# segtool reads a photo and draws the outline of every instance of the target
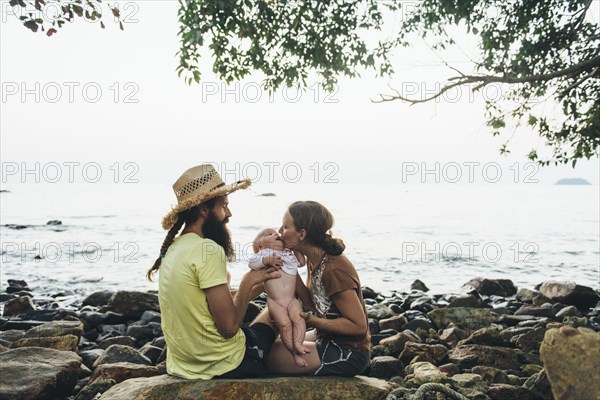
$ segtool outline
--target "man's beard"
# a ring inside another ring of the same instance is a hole
[[[228,261],[233,261],[235,256],[234,247],[232,242],[230,233],[226,226],[229,219],[227,217],[221,221],[218,219],[215,213],[211,211],[209,215],[206,219],[202,227],[202,230],[205,238],[211,239],[224,249],[225,254]]]

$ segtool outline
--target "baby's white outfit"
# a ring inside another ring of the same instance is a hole
[[[250,258],[249,263],[249,268],[256,270],[261,269],[265,267],[262,262],[263,258],[268,256],[275,255],[281,257],[283,261],[282,271],[290,275],[297,275],[300,264],[298,260],[292,250],[286,249],[282,251],[268,248],[264,248]]]

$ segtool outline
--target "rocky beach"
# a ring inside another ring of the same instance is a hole
[[[361,376],[353,378],[275,377],[265,379],[188,381],[166,375],[165,359],[167,350],[161,328],[161,316],[156,292],[98,290],[84,298],[67,289],[58,293],[33,293],[24,280],[11,280],[0,297],[3,313],[0,323],[0,399],[51,399],[209,399],[232,398],[257,399],[439,399],[517,400],[540,399],[600,399],[600,384],[597,375],[600,368],[600,296],[595,289],[570,282],[545,281],[534,288],[517,288],[511,280],[474,278],[464,284],[460,293],[430,295],[426,283],[416,280],[408,292],[395,292],[385,295],[367,287],[363,287],[373,344],[370,367]],[[265,305],[265,298],[261,296],[250,303],[245,320],[250,322]]]

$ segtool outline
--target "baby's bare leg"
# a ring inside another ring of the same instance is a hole
[[[294,348],[297,354],[306,354],[310,352],[307,347],[304,346],[303,343],[305,339],[306,327],[306,323],[304,319],[300,315],[302,308],[301,303],[297,299],[293,299],[289,304],[287,308],[288,310],[288,315],[291,320],[293,327],[293,340]]]
[[[267,303],[271,317],[276,323],[280,331],[280,336],[282,341],[285,346],[292,354],[297,365],[301,367],[308,365],[305,359],[295,351],[294,340],[294,326],[288,315],[287,309],[275,301],[267,297]],[[305,352],[300,354],[306,354]]]

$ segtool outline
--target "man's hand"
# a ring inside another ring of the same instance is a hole
[[[271,255],[263,257],[262,262],[264,266],[269,266],[277,268],[278,267],[282,267],[283,265],[283,261],[281,257],[277,255],[273,254],[271,254]]]
[[[263,283],[268,280],[273,279],[279,278],[281,275],[279,271],[281,267],[280,266],[276,267],[270,267],[258,270],[251,270],[246,273],[242,278],[240,285],[246,284],[252,287]]]

